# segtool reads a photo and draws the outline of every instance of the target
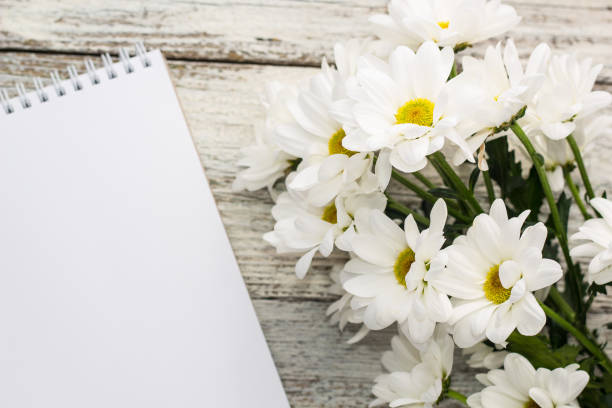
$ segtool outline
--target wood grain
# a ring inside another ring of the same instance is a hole
[[[31,77],[47,77],[51,70],[58,69],[65,73],[65,66],[72,63],[82,70],[85,57],[80,55],[111,51],[143,38],[149,47],[161,47],[173,60],[168,64],[239,264],[293,407],[364,407],[370,401],[372,380],[380,371],[379,356],[387,347],[392,330],[372,334],[361,344],[350,346],[343,342],[351,336],[341,334],[324,320],[324,311],[335,296],[329,293],[329,271],[345,262],[345,255],[335,253],[327,259],[318,259],[305,281],[298,280],[293,273],[295,257],[277,255],[260,237],[274,225],[269,213],[272,203],[266,192],[234,193],[230,186],[237,171],[235,164],[239,148],[253,141],[253,127],[264,118],[258,98],[265,82],[274,79],[298,79],[312,74],[322,55],[329,55],[332,41],[366,34],[365,20],[367,15],[384,9],[385,0],[338,1],[245,0],[230,2],[221,0],[191,1],[154,0],[150,1],[0,0],[0,87],[14,88],[15,81],[31,86]],[[525,20],[513,34],[523,55],[540,41],[549,41],[558,49],[571,50],[607,65],[596,88],[612,91],[612,7],[609,0],[550,0],[544,1],[520,0],[512,2]],[[594,183],[601,188],[612,189],[610,153],[612,149],[612,140],[601,140],[589,160]],[[454,388],[468,393],[479,387],[461,358],[456,358]],[[597,299],[589,322],[594,327],[601,327],[611,319],[612,296]],[[392,192],[409,205],[415,202],[415,197],[392,186]],[[573,211],[570,225],[573,230],[580,221],[578,213]],[[482,46],[472,52],[482,53]],[[611,340],[611,332],[603,332]]]
[[[286,0],[244,0],[238,1],[216,0],[196,0],[186,1],[164,0],[142,1],[109,0],[103,1],[60,0],[3,0],[0,4],[0,48],[85,53],[116,52],[118,47],[132,45],[135,41],[144,40],[148,46],[162,49],[168,57],[178,59],[227,61],[290,65],[319,65],[324,54],[331,58],[331,43],[369,35],[368,15],[385,11],[386,0],[312,0],[308,1]],[[515,6],[523,21],[511,34],[516,40],[520,51],[527,52],[538,42],[545,41],[562,50],[568,49],[603,60],[612,58],[612,12],[609,0],[545,0],[535,1],[521,0],[507,2]],[[605,77],[610,79],[610,71],[606,70]]]

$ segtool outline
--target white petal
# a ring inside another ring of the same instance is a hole
[[[397,258],[398,254],[395,250],[379,240],[376,240],[371,237],[366,237],[359,234],[353,239],[352,244],[353,250],[355,254],[365,261],[377,265],[382,266],[393,267]]]
[[[561,267],[556,261],[548,259],[543,259],[537,271],[531,271],[525,274],[525,278],[527,285],[527,289],[532,292],[552,285],[558,281],[563,275]]]
[[[529,390],[529,395],[532,400],[542,408],[555,408],[552,401],[545,390],[537,387],[534,387]]]
[[[308,252],[301,257],[296,264],[295,270],[296,274],[299,279],[303,279],[308,271],[310,267],[313,258],[318,248],[314,248]]]
[[[509,260],[502,263],[499,268],[499,275],[500,281],[504,288],[510,288],[520,279],[521,275],[521,270],[520,266],[517,262],[512,260]]]
[[[430,233],[441,234],[445,225],[447,217],[447,208],[444,199],[438,199],[435,203],[431,211],[430,216],[430,225],[429,229]]]
[[[391,149],[383,149],[379,154],[375,167],[375,173],[378,180],[379,185],[380,189],[384,191],[387,187],[390,180],[392,171],[392,167],[390,161]]]
[[[575,129],[575,122],[557,122],[554,123],[542,125],[542,130],[546,136],[553,140],[560,140],[565,138],[572,133]]]
[[[512,312],[517,323],[517,328],[520,333],[527,336],[533,336],[539,333],[546,323],[546,317],[544,312],[533,295],[534,294],[528,292],[523,298],[523,299],[512,307]]]
[[[374,297],[380,293],[385,291],[385,289],[389,287],[389,280],[378,274],[363,274],[350,279],[343,284],[343,288],[348,292],[356,296],[363,297]]]

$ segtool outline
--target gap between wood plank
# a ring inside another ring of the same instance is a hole
[[[185,57],[177,58],[165,55],[166,60],[174,62],[221,64],[245,65],[260,66],[283,67],[310,68],[319,68],[321,64],[316,64],[288,62],[286,63],[278,62],[250,60],[243,60],[245,61],[226,59],[208,59],[186,58]],[[15,53],[48,55],[63,56],[78,56],[95,58],[100,57],[101,53],[91,53],[75,51],[65,51],[42,49],[25,49],[9,47],[5,48],[0,47],[0,53]],[[595,84],[602,85],[612,85],[612,80],[602,79],[598,79]],[[111,57],[119,58],[118,53],[110,52]]]
[[[188,62],[201,63],[224,64],[250,65],[263,66],[293,67],[312,68],[316,68],[320,67],[320,64],[315,64],[305,63],[301,64],[290,61],[286,63],[280,62],[249,60],[237,60],[225,59],[187,58],[183,57],[177,58],[165,55],[166,60],[176,62]],[[4,48],[0,47],[0,53],[28,53],[46,55],[69,56],[100,57],[101,53],[72,51],[66,51],[42,49],[26,49],[10,47]],[[118,53],[112,52],[108,53],[113,57],[119,58]]]

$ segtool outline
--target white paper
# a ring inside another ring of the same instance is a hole
[[[114,64],[118,76],[110,81],[103,69],[97,72],[102,83],[94,87],[86,74],[79,78],[83,90],[74,91],[70,82],[63,83],[67,94],[58,98],[53,87],[46,88],[50,101],[41,105],[35,92],[28,95],[32,108],[22,109],[14,99],[15,112],[7,116],[0,110],[0,407],[13,408],[284,408],[289,406],[243,282],[160,52],[150,52],[151,67],[145,69],[138,58],[131,59],[135,72],[126,75],[122,64]]]

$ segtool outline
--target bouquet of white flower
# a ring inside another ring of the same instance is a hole
[[[303,279],[316,253],[328,257],[335,247],[351,256],[341,271],[331,276],[340,299],[328,308],[333,321],[342,329],[349,323],[362,325],[350,342],[359,341],[372,330],[381,330],[397,322],[398,332],[381,361],[388,373],[375,378],[373,406],[431,407],[443,399],[454,398],[472,407],[506,408],[612,407],[612,361],[585,320],[594,298],[612,284],[612,203],[603,191],[594,191],[582,158],[595,138],[612,135],[612,118],[601,113],[612,101],[610,93],[591,90],[602,67],[569,55],[554,55],[545,43],[535,47],[524,66],[512,40],[487,48],[483,59],[465,55],[473,44],[507,32],[521,20],[512,7],[495,0],[391,0],[387,14],[371,16],[375,38],[334,45],[335,64],[322,63],[321,71],[304,82],[292,85],[269,84],[263,103],[268,114],[255,144],[246,148],[240,165],[248,167],[235,179],[235,189],[271,189],[283,178],[286,190],[278,195],[272,213],[277,224],[263,237],[280,252],[300,254],[295,273]],[[471,366],[491,370],[476,377],[485,387],[467,398],[451,388],[451,370],[455,345],[463,349]],[[410,207],[386,190],[391,177],[418,196],[421,205]],[[574,203],[585,220],[577,233],[568,238],[568,213]],[[427,177],[421,171],[429,165],[440,177]],[[474,193],[481,181],[487,194],[481,198]],[[590,261],[582,268],[577,259]]]

